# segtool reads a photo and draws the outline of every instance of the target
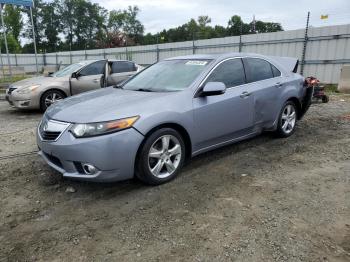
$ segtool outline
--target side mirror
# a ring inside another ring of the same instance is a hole
[[[71,76],[71,78],[76,78],[76,80],[79,76],[79,73],[75,72],[73,72]]]
[[[220,95],[226,92],[226,87],[224,83],[222,82],[209,82],[207,83],[206,83],[201,92],[201,96],[209,96]]]

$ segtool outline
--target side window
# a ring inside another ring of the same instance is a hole
[[[276,77],[281,76],[281,72],[273,65],[271,63],[272,73],[273,71],[273,76]]]
[[[80,71],[80,75],[83,76],[95,75],[104,74],[105,70],[105,66],[106,62],[104,61],[98,61],[93,63],[89,65],[88,65]]]
[[[248,82],[254,82],[266,79],[273,78],[273,75],[270,63],[262,59],[256,58],[244,58],[243,60],[246,71],[247,79]]]
[[[117,62],[113,62],[112,67],[112,73],[116,73],[131,72],[136,71],[137,69],[134,63],[125,61],[115,61]]]
[[[224,62],[223,62],[218,66],[217,66],[207,79],[206,82],[223,82],[226,86],[228,88],[243,84],[245,83],[245,76],[243,64],[241,59],[231,59]]]

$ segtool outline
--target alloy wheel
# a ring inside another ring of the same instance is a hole
[[[58,94],[60,93],[53,92],[49,94],[45,97],[45,106],[48,107],[53,104],[62,99],[63,99],[62,95]]]
[[[284,109],[281,117],[282,119],[282,130],[287,134],[291,133],[293,130],[295,126],[296,122],[296,111],[294,106],[290,104],[288,104]]]
[[[148,165],[149,169],[153,176],[160,178],[165,178],[170,176],[176,171],[179,166],[181,161],[182,151],[181,145],[179,141],[175,136],[171,135],[163,135],[156,140],[150,148],[148,155]]]

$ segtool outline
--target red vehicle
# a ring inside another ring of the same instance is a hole
[[[329,97],[325,94],[324,87],[319,84],[320,83],[318,79],[314,77],[310,76],[312,77],[308,77],[305,79],[305,83],[306,85],[314,87],[313,98],[314,102],[316,99],[316,101],[321,100],[323,103],[327,103],[329,101]]]

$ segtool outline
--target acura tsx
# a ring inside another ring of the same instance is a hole
[[[49,107],[38,126],[37,137],[39,153],[48,164],[66,177],[84,180],[105,182],[129,179],[135,176],[146,183],[155,185],[169,181],[178,174],[186,159],[204,152],[235,142],[255,136],[264,131],[273,131],[280,137],[289,137],[295,130],[297,121],[304,115],[310,104],[310,93],[304,84],[304,78],[296,72],[298,60],[293,58],[264,56],[256,54],[230,53],[229,54],[195,55],[171,58],[158,62],[135,75],[121,85],[77,95],[63,100]]]

